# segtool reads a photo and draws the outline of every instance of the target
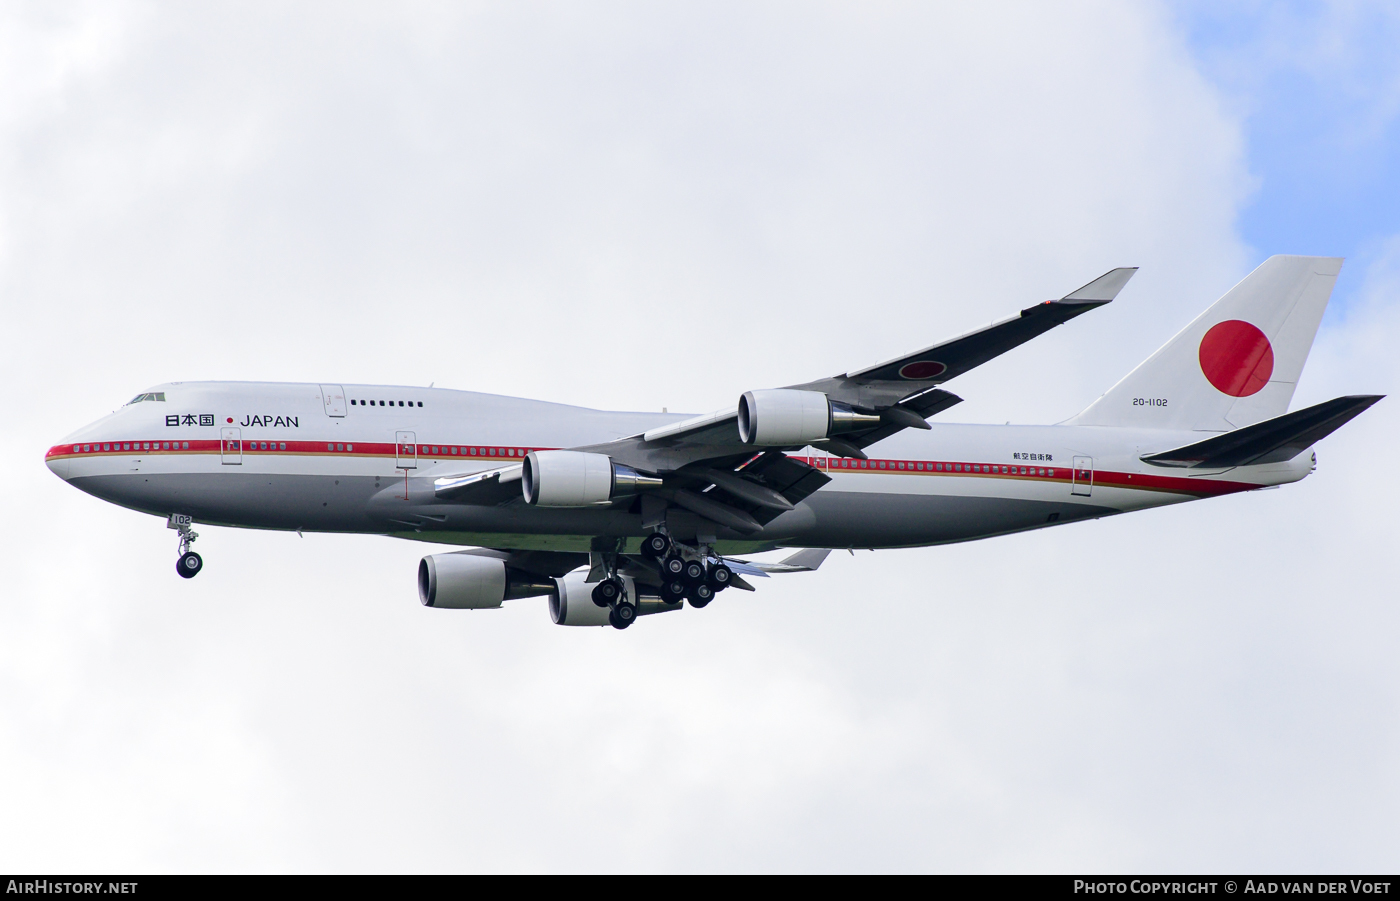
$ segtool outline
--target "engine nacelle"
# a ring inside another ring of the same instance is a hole
[[[609,626],[609,608],[597,606],[592,600],[592,592],[598,583],[586,583],[587,571],[582,569],[555,580],[556,589],[549,597],[550,616],[554,624],[572,626]],[[624,597],[636,605],[639,616],[682,609],[682,602],[667,603],[651,587],[638,585],[631,577],[623,576]]]
[[[804,445],[834,435],[880,425],[880,416],[859,413],[844,403],[831,401],[821,392],[792,389],[767,389],[746,392],[740,399],[738,407],[738,427],[741,440],[746,444],[768,446]]]
[[[502,559],[471,552],[459,552],[427,556],[420,561],[418,576],[420,600],[424,606],[449,609],[487,609],[499,607],[504,600],[548,594],[554,590],[553,580],[536,578],[508,567]]]
[[[661,478],[644,475],[629,467],[612,461],[607,455],[572,451],[557,450],[553,451],[533,451],[526,456],[522,469],[522,494],[528,504],[549,507],[572,507],[604,505],[620,497],[630,496],[646,488],[662,487]]]
[[[609,626],[609,607],[599,607],[592,601],[591,594],[596,584],[584,583],[588,572],[580,570],[554,580],[557,589],[549,596],[549,610],[552,621],[557,625],[578,626]]]

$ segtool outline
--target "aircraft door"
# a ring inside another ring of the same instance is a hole
[[[342,387],[338,385],[320,385],[326,414],[331,417],[346,417],[346,402],[345,393]]]
[[[416,468],[417,451],[415,431],[396,431],[396,468],[407,470]]]
[[[1073,469],[1071,495],[1090,496],[1093,482],[1093,461],[1091,456],[1074,456],[1072,460]]]
[[[225,465],[241,465],[241,429],[236,427],[230,428],[221,428],[221,462]]]

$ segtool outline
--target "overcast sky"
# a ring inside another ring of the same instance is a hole
[[[1118,301],[960,379],[950,421],[1056,422],[1080,410],[1270,253],[1348,256],[1294,405],[1400,388],[1400,20],[1391,5],[1169,4],[169,4],[6,3],[0,11],[0,362],[7,388],[0,461],[8,475],[0,547],[0,868],[13,871],[750,871],[1393,871],[1400,863],[1400,629],[1396,526],[1398,399],[1386,400],[1319,446],[1319,471],[1296,485],[963,546],[833,556],[819,574],[772,578],[759,591],[620,631],[553,627],[541,598],[474,613],[422,609],[413,578],[425,545],[388,539],[200,529],[206,571],[189,583],[174,574],[175,537],[162,523],[72,490],[43,467],[44,449],[152,384],[187,378],[441,385],[616,409],[712,411],[748,390],[827,376],[941,339],[1073,289],[1115,265],[1143,267]]]

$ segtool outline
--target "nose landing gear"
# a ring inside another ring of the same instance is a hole
[[[202,557],[190,548],[199,535],[191,529],[192,521],[190,516],[181,514],[170,514],[166,527],[176,530],[179,534],[179,550],[177,564],[177,572],[182,578],[191,579],[202,570]]]
[[[202,569],[202,557],[196,552],[190,551],[181,555],[177,562],[177,573],[182,577],[187,579],[192,578]]]

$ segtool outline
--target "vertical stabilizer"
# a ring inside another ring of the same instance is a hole
[[[1269,258],[1212,306],[1068,424],[1227,431],[1285,414],[1342,264],[1342,258],[1280,255]]]

